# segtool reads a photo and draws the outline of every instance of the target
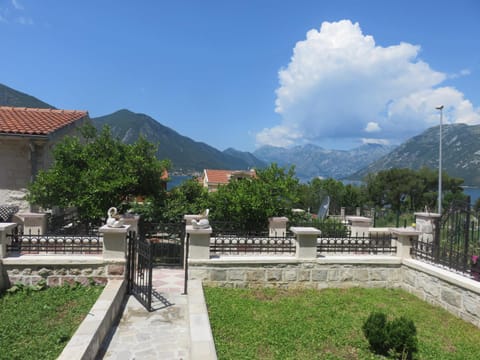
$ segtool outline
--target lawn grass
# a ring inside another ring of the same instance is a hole
[[[368,343],[361,330],[363,323],[372,311],[379,310],[388,314],[389,318],[405,316],[413,320],[416,326],[419,345],[418,359],[456,359],[461,360],[480,359],[480,329],[455,317],[443,309],[431,305],[401,290],[393,289],[364,289],[360,288],[312,290],[246,289],[204,288],[218,359],[382,359],[370,352]]]
[[[104,288],[100,286],[83,286],[77,285],[48,288],[36,291],[31,288],[27,288],[10,294],[6,293],[0,296],[0,359],[10,360],[15,359],[56,359],[97,299]]]

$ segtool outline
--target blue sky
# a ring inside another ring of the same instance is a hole
[[[476,0],[397,1],[311,0],[282,1],[274,0],[122,1],[0,0],[0,32],[2,43],[0,61],[0,83],[37,97],[59,108],[88,110],[91,117],[102,116],[123,108],[148,115],[181,134],[223,150],[230,147],[249,152],[262,145],[290,146],[311,143],[334,149],[347,149],[369,142],[397,144],[439,122],[438,105],[445,105],[444,118],[446,122],[480,123],[480,2]]]

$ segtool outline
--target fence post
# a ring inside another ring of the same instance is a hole
[[[421,232],[412,228],[392,228],[391,230],[393,237],[396,237],[397,256],[403,259],[411,258],[412,240],[417,239]]]
[[[42,235],[47,232],[47,213],[33,213],[27,212],[29,213],[18,213],[14,216],[21,221],[23,225],[23,230],[24,234],[35,234]]]
[[[186,231],[189,236],[189,259],[200,259],[205,260],[210,258],[210,239],[212,231],[211,225],[205,228],[194,228],[193,225],[186,225]]]
[[[317,257],[317,238],[321,235],[321,231],[313,227],[291,227],[290,229],[296,236],[296,257],[300,259],[313,259]]]
[[[130,226],[126,225],[117,228],[104,225],[98,231],[103,234],[103,258],[106,260],[120,259],[124,260],[126,258],[127,244],[127,236]]]
[[[286,235],[286,231],[287,223],[290,220],[286,217],[272,217],[270,218],[269,219],[269,237],[283,237]]]
[[[368,236],[369,232],[369,229],[372,224],[372,219],[367,217],[359,216],[347,216],[346,219],[348,222],[352,236],[359,236],[361,237]]]
[[[419,240],[424,243],[431,244],[433,243],[432,250],[432,256],[438,261],[439,250],[440,230],[440,221],[441,215],[437,213],[423,212],[414,212],[415,218],[416,229],[420,231]]]
[[[7,234],[13,230],[17,225],[16,223],[0,223],[0,259],[7,257],[7,244],[10,240],[7,238]]]

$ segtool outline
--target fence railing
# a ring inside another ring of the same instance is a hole
[[[213,232],[210,238],[210,253],[213,255],[295,255],[296,248],[294,235],[288,231],[276,234],[269,234],[268,229],[247,229],[243,228],[237,224],[230,222],[214,222],[212,225]]]
[[[318,240],[317,253],[319,255],[348,254],[396,254],[398,248],[394,245],[392,235],[389,233],[357,234],[353,235],[349,232],[343,235],[345,236],[337,237],[325,236],[321,235]]]
[[[97,221],[85,221],[80,220],[75,212],[68,212],[63,214],[57,215],[49,215],[47,218],[47,227],[46,232],[49,234],[74,235],[87,235],[89,236],[98,234],[98,230],[105,222],[102,218]]]
[[[295,239],[292,234],[286,234],[286,236],[278,237],[270,237],[267,235],[262,236],[256,235],[230,235],[225,234],[221,235],[215,235],[210,238],[210,253],[213,255],[295,255],[296,250]]]
[[[98,233],[90,235],[47,234],[33,233],[24,233],[21,226],[16,226],[10,234],[7,234],[7,239],[9,239],[7,246],[7,253],[11,256],[19,255],[42,254],[101,254],[103,250],[103,241],[101,237]]]
[[[420,239],[413,242],[411,254],[414,258],[428,262],[430,262],[455,271],[466,274],[478,279],[479,266],[472,261],[472,257],[480,255],[480,229],[479,214],[471,210],[469,202],[466,202],[454,202],[445,211],[441,218],[437,219],[434,225],[435,232],[433,236],[424,240]]]

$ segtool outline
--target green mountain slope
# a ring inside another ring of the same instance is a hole
[[[102,128],[105,124],[110,127],[114,136],[120,138],[123,142],[132,143],[141,135],[151,142],[159,145],[157,154],[158,158],[163,159],[167,158],[171,160],[173,164],[173,169],[185,172],[200,171],[205,168],[224,169],[246,169],[250,167],[248,162],[241,158],[224,153],[204,143],[195,141],[187,137],[181,135],[175,131],[167,127],[162,125],[152,118],[144,114],[134,113],[128,110],[120,110],[112,114],[92,119],[93,123],[97,128]]]
[[[443,156],[442,167],[450,176],[464,178],[464,184],[470,186],[480,186],[480,125],[469,126],[464,124],[443,125],[442,158]],[[362,179],[367,173],[374,173],[384,169],[397,168],[407,168],[418,169],[425,166],[434,169],[438,169],[439,147],[439,125],[428,129],[421,134],[410,139],[385,156],[372,163],[368,166],[352,175],[348,178],[355,179]]]
[[[0,106],[24,107],[33,108],[49,108],[54,109],[56,108],[34,97],[24,93],[20,92],[0,83]]]

